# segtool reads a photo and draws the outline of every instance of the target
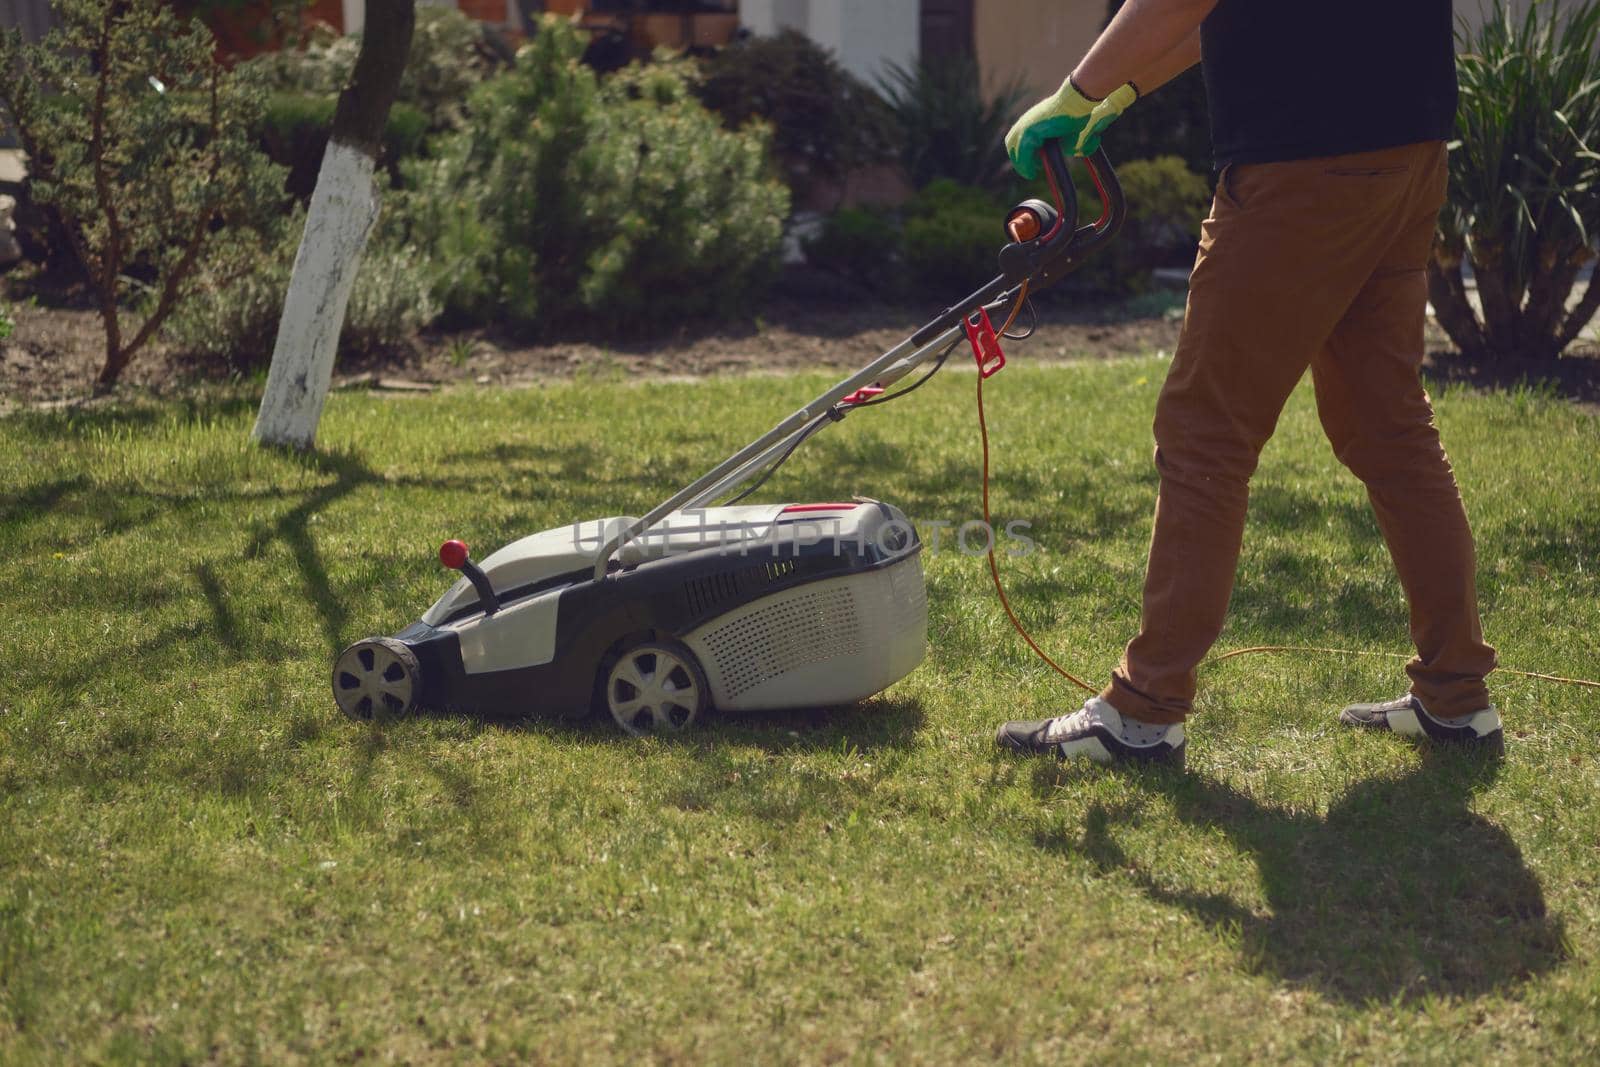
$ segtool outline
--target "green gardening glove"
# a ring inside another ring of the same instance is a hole
[[[1101,134],[1139,95],[1131,81],[1116,89],[1105,100],[1095,101],[1081,93],[1068,77],[1056,93],[1034,105],[1013,125],[1006,138],[1006,147],[1014,169],[1025,179],[1032,180],[1039,176],[1039,152],[1045,142],[1052,139],[1060,139],[1067,154],[1073,156],[1089,156],[1098,149]]]

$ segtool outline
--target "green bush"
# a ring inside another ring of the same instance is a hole
[[[997,270],[997,254],[1004,241],[1004,205],[987,192],[943,178],[929,184],[894,213],[860,208],[843,208],[825,218],[819,235],[804,246],[810,263],[865,284],[885,297],[923,301],[953,300],[993,277]]]
[[[1183,159],[1173,154],[1148,159],[1132,160],[1117,171],[1128,204],[1128,225],[1135,240],[1155,252],[1180,248],[1188,258],[1198,240],[1212,194],[1212,184],[1207,174],[1193,172]]]
[[[984,90],[982,74],[974,58],[946,58],[906,68],[891,64],[882,88],[901,134],[901,165],[908,179],[919,189],[940,178],[1001,193],[1008,187],[1011,171],[1004,147],[1004,137],[1027,97],[1020,81],[1012,80],[991,94]]]
[[[1142,293],[1149,289],[1153,270],[1161,267],[1184,268],[1192,265],[1201,225],[1209,206],[1212,190],[1209,176],[1193,172],[1180,157],[1170,155],[1141,160],[1132,160],[1115,168],[1127,205],[1127,219],[1118,237],[1063,281],[1063,289],[1117,299]],[[1092,223],[1103,209],[1086,169],[1076,161],[1073,165],[1080,225]],[[1050,200],[1052,194],[1042,179],[1023,188],[1020,195]]]
[[[567,21],[547,16],[513,69],[479,86],[471,98],[467,128],[436,143],[437,158],[415,162],[407,168],[409,238],[432,256],[444,280],[439,296],[457,318],[508,323],[518,328],[550,327],[577,320],[625,327],[733,310],[761,291],[774,274],[789,192],[768,174],[766,133],[756,128],[730,132],[696,99],[680,64],[653,64],[601,82],[580,60],[585,40]]]
[[[1600,74],[1600,5],[1593,1],[1535,3],[1519,16],[1496,0],[1476,33],[1462,25],[1457,61],[1460,95],[1457,123],[1458,139],[1450,151],[1448,197],[1428,271],[1430,298],[1439,322],[1464,354],[1477,362],[1556,359],[1577,337],[1600,307],[1600,285],[1588,282],[1578,302],[1568,302],[1581,270],[1595,261],[1596,235],[1600,228]],[[1476,303],[1466,290],[1462,268],[1470,262],[1476,282]]]
[[[453,8],[427,4],[418,6],[410,50],[396,100],[419,113],[428,133],[460,128],[465,119],[465,103],[474,87],[506,64],[489,36],[495,31]],[[351,76],[360,45],[360,36],[316,31],[298,46],[267,52],[243,63],[276,94],[325,98],[330,115],[334,100]]]
[[[910,294],[946,303],[977,288],[998,273],[998,252],[1005,242],[1004,230],[1005,204],[984,191],[945,178],[932,182],[904,206],[905,221],[901,244],[904,260],[903,275],[910,286]]]
[[[1152,271],[1159,267],[1187,267],[1192,265],[1201,226],[1210,201],[1211,187],[1208,177],[1192,172],[1178,156],[1162,156],[1147,160],[1133,160],[1116,169],[1128,206],[1127,220],[1117,238],[1088,261],[1065,282],[1066,288],[1109,298],[1122,298],[1148,292],[1152,283]],[[1079,187],[1080,225],[1096,220],[1102,208],[1086,175]]]
[[[236,238],[220,240],[198,273],[196,293],[174,315],[168,329],[168,347],[185,355],[222,360],[241,368],[265,365],[271,356],[294,261],[305,223],[305,212],[298,207],[284,218],[266,248]],[[349,302],[340,338],[342,354],[403,346],[438,316],[440,308],[434,295],[438,280],[433,262],[406,242],[391,206],[387,205],[367,246]]]
[[[773,150],[786,181],[803,203],[824,183],[836,183],[855,168],[894,159],[897,134],[889,113],[880,97],[841,67],[826,49],[792,28],[771,37],[756,37],[731,45],[704,62],[696,92],[704,104],[721,116],[728,129],[741,129],[754,120],[770,124],[773,129]]]
[[[0,341],[7,339],[14,332],[15,322],[8,306],[4,301],[0,301]]]
[[[277,92],[269,96],[256,133],[257,141],[272,160],[287,169],[286,190],[304,203],[312,195],[330,133],[337,96]],[[419,154],[427,129],[427,118],[418,108],[397,101],[390,109],[383,136],[382,159],[393,178],[398,178],[399,162]]]
[[[898,217],[849,207],[826,217],[819,235],[805,246],[810,263],[868,284],[885,295],[952,300],[991,279],[998,271],[998,252],[1006,240],[1003,224],[1010,202],[978,188],[942,178],[929,184],[901,208]],[[1191,172],[1180,158],[1168,156],[1128,163],[1117,171],[1128,203],[1128,218],[1119,237],[1063,282],[1064,288],[1103,297],[1122,297],[1146,291],[1154,267],[1190,265],[1210,194],[1208,178]],[[1080,164],[1077,184],[1080,225],[1097,219],[1102,208]],[[1050,200],[1049,188],[1041,181],[1021,189],[1021,196]]]
[[[900,255],[900,230],[895,220],[885,211],[859,207],[846,207],[838,210],[824,218],[819,232],[802,245],[809,264],[832,271],[871,288],[882,290]]]

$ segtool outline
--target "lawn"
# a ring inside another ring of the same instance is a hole
[[[1534,1061],[1595,1062],[1600,1042],[1600,692],[1505,676],[1494,679],[1510,745],[1502,766],[1337,729],[1333,709],[1403,690],[1399,659],[1251,656],[1204,669],[1186,773],[1069,768],[994,752],[995,723],[1068,709],[1081,699],[1025,652],[988,587],[983,561],[948,549],[928,556],[930,654],[911,677],[861,707],[714,720],[683,741],[631,741],[609,726],[420,717],[360,726],[342,719],[326,691],[330,657],[353,638],[398,630],[445,588],[436,545],[459,535],[481,552],[536,528],[646,508],[826,382],[808,377],[588,382],[405,399],[346,392],[330,401],[319,454],[302,457],[252,449],[247,397],[0,419],[0,596],[0,1062],[563,1061]],[[1025,519],[1043,552],[1004,561],[1014,602],[1049,650],[1098,681],[1134,627],[1155,487],[1148,425],[1164,365],[1156,360],[1030,368],[1023,357],[989,384],[998,522]],[[1450,389],[1436,403],[1477,532],[1486,627],[1508,667],[1593,678],[1600,674],[1600,417],[1536,392],[1490,395]],[[1225,647],[1287,643],[1404,652],[1406,609],[1359,487],[1332,459],[1303,388],[1263,460]],[[948,372],[907,402],[859,414],[815,440],[763,492],[768,500],[880,495],[923,522],[978,517],[973,375]]]

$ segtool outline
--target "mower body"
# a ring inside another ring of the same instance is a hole
[[[499,604],[488,612],[473,582],[461,578],[416,623],[392,637],[353,645],[334,668],[334,691],[341,704],[361,702],[359,656],[364,645],[396,656],[391,689],[370,694],[388,707],[345,707],[360,718],[384,709],[398,714],[416,706],[502,716],[586,714],[600,702],[608,666],[631,648],[666,640],[687,651],[702,674],[710,708],[731,711],[839,705],[869,697],[913,671],[925,654],[926,598],[917,533],[898,509],[876,501],[707,508],[674,513],[616,551],[601,579],[593,577],[597,553],[606,540],[634,520],[618,517],[551,529],[514,541],[480,563]]]

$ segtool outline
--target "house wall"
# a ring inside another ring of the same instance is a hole
[[[32,42],[40,40],[48,31],[56,26],[59,20],[51,8],[49,0],[0,0],[0,28],[9,29],[13,28],[20,29],[25,40]]]
[[[1091,45],[1106,21],[1107,5],[1103,0],[1076,0],[1070,3],[1046,2],[1039,0],[977,0],[974,13],[975,48],[980,68],[991,87],[1018,78],[1034,97],[1053,92]]]
[[[917,60],[920,29],[920,0],[873,0],[869,4],[855,0],[739,0],[740,23],[757,34],[769,35],[790,27],[799,30],[833,52],[843,67],[872,85],[885,73],[888,62],[909,65]]]

